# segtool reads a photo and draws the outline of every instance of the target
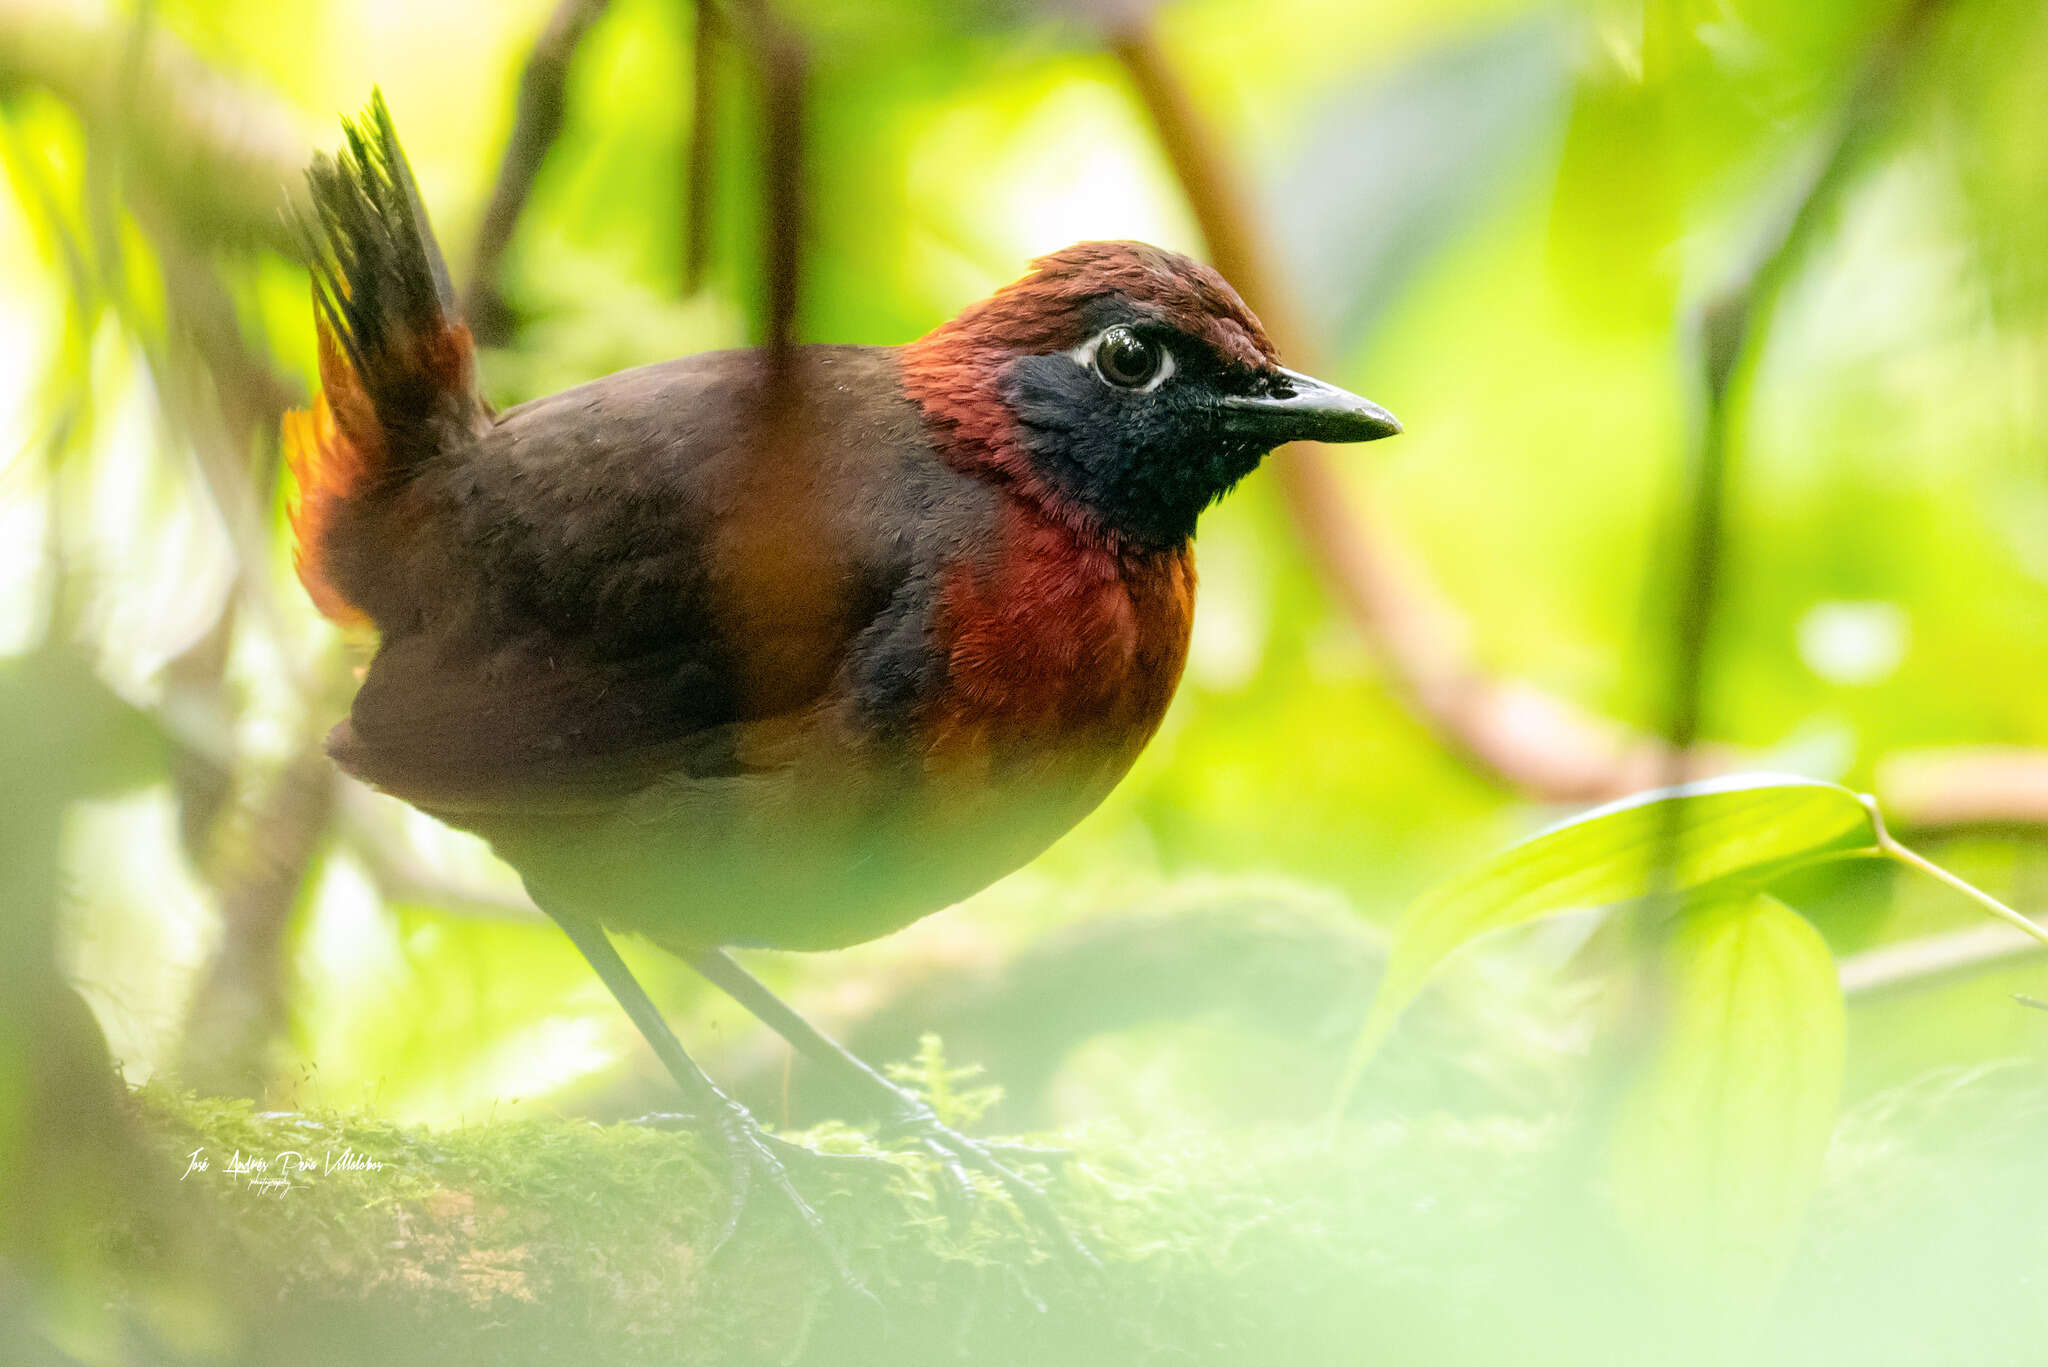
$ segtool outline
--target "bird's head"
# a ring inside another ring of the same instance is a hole
[[[1268,451],[1290,441],[1362,442],[1399,433],[1398,421],[1371,401],[1281,367],[1259,321],[1219,273],[1184,256],[1135,242],[1090,242],[1039,258],[1028,274],[904,349],[905,387],[937,426],[949,460],[1006,479],[1077,526],[1111,540],[1146,548],[1178,546],[1192,535],[1198,515],[1255,468]]]

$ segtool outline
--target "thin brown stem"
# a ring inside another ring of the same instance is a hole
[[[1270,464],[1307,551],[1335,597],[1388,667],[1395,688],[1409,707],[1474,768],[1545,801],[1574,803],[1604,800],[1654,785],[1665,769],[1663,744],[1520,682],[1490,677],[1473,658],[1468,627],[1386,528],[1360,509],[1320,447],[1299,443],[1276,454]],[[1312,371],[1320,364],[1313,338],[1302,323],[1221,143],[1147,27],[1135,23],[1112,34],[1111,46],[1155,128],[1218,268],[1255,307],[1284,356]]]
[[[718,16],[712,0],[695,0],[690,141],[686,189],[683,289],[686,296],[701,290],[709,260],[712,204],[715,186],[718,89],[717,74]]]
[[[182,1048],[181,1074],[188,1084],[206,1091],[260,1095],[272,1047],[283,1034],[287,1012],[287,930],[309,868],[328,831],[338,780],[322,746],[311,741],[287,764],[268,791],[223,838],[222,853],[210,879],[218,889],[224,934],[189,1008]]]
[[[766,282],[765,325],[771,372],[786,367],[797,330],[806,214],[804,186],[805,113],[809,58],[798,36],[759,3],[749,5],[762,82],[762,143],[766,165],[765,212],[766,251],[764,266]]]
[[[608,0],[560,0],[530,52],[520,83],[513,126],[488,205],[478,227],[464,307],[472,331],[482,344],[500,344],[511,336],[514,318],[502,297],[500,279],[503,261],[544,161],[560,133],[565,115],[569,66],[587,31],[606,9]]]
[[[1319,447],[1297,444],[1269,462],[1304,546],[1335,599],[1385,664],[1395,691],[1417,716],[1476,771],[1539,802],[1570,804],[1603,801],[1669,781],[1679,754],[1671,745],[1520,680],[1489,674],[1474,657],[1469,626],[1389,528],[1362,507]],[[1113,31],[1108,42],[1151,121],[1217,266],[1259,311],[1284,354],[1310,370],[1319,364],[1314,341],[1300,320],[1231,162],[1196,101],[1142,21]],[[1790,270],[1812,227],[1821,220],[1866,132],[1840,133],[1787,213],[1701,320],[1710,327],[1715,383],[1725,387],[1732,338],[1746,346],[1758,306]],[[1916,791],[1936,796],[1899,805],[1902,825],[1929,829],[1959,818],[1980,825],[2007,813],[2017,822],[2048,823],[2048,755],[2008,756],[1995,793],[1972,787],[1978,757],[1964,752],[1950,773],[1940,751],[1917,756],[1912,775]],[[1943,0],[1914,0],[1876,54],[1851,103],[1866,110],[1891,97],[1895,77],[1929,30]],[[1695,777],[1740,766],[1746,758],[1733,750],[1696,746],[1685,769]],[[1718,564],[1718,506],[1697,556]],[[1693,611],[1699,638],[1684,651],[1704,657],[1706,612]],[[1697,723],[1682,715],[1669,729],[1693,740]],[[1844,119],[1841,129],[1868,130],[1868,116]],[[1688,580],[1713,597],[1712,576]]]

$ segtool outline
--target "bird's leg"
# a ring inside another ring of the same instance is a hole
[[[842,1284],[863,1297],[874,1298],[850,1267],[818,1213],[797,1190],[778,1151],[786,1145],[766,1133],[741,1104],[726,1095],[689,1057],[600,926],[563,917],[557,920],[641,1033],[695,1110],[715,1128],[726,1151],[733,1193],[727,1219],[712,1251],[714,1255],[734,1234],[756,1178],[765,1178],[788,1203],[815,1242],[823,1248]]]
[[[1093,1267],[1097,1261],[1068,1231],[1044,1190],[1013,1168],[996,1146],[971,1139],[948,1127],[923,1099],[899,1086],[812,1025],[721,949],[696,951],[685,956],[692,966],[806,1056],[828,1069],[857,1092],[879,1097],[897,1130],[911,1134],[960,1181],[964,1181],[963,1167],[971,1165],[996,1177],[1030,1218],[1083,1262]],[[1053,1150],[1041,1155],[1032,1150],[1031,1156],[1054,1158],[1062,1156]]]
[[[807,1057],[827,1068],[851,1092],[868,1097],[879,1105],[887,1130],[917,1134],[940,1122],[927,1101],[891,1080],[804,1018],[721,949],[689,953],[685,959],[704,977],[720,988]],[[1023,1161],[1056,1163],[1070,1156],[1065,1150],[1038,1146],[977,1141],[982,1148]]]

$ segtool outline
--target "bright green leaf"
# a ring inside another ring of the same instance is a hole
[[[1667,1014],[1648,1066],[1623,1099],[1613,1137],[1613,1189],[1620,1223],[1668,1277],[1744,1304],[1768,1294],[1795,1245],[1836,1118],[1843,1079],[1845,1012],[1833,958],[1821,936],[1799,914],[1765,894],[1729,893],[1689,905],[1668,944],[1663,987]]]
[[[1444,958],[1481,935],[1572,910],[1608,905],[1660,892],[1683,892],[1726,879],[1775,872],[1817,855],[1877,845],[1873,815],[1858,796],[1837,785],[1792,776],[1747,774],[1643,793],[1593,810],[1517,845],[1433,890],[1411,907],[1396,932],[1385,975],[1364,1026],[1338,1104],[1340,1111],[1365,1064]]]

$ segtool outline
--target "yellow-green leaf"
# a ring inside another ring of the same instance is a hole
[[[1795,1245],[1836,1118],[1843,1078],[1845,1013],[1833,958],[1820,935],[1797,913],[1769,896],[1751,893],[1711,897],[1686,908],[1667,947],[1663,984],[1667,1014],[1647,1068],[1623,1099],[1613,1137],[1613,1188],[1620,1222],[1667,1276],[1740,1303],[1767,1296]]]
[[[1683,892],[1732,878],[1761,876],[1819,855],[1877,845],[1873,815],[1857,795],[1837,785],[1792,776],[1749,774],[1650,791],[1590,811],[1517,845],[1433,890],[1412,906],[1397,929],[1385,972],[1339,1095],[1340,1111],[1363,1067],[1444,958],[1481,935],[1564,912],[1612,904],[1659,892]]]

